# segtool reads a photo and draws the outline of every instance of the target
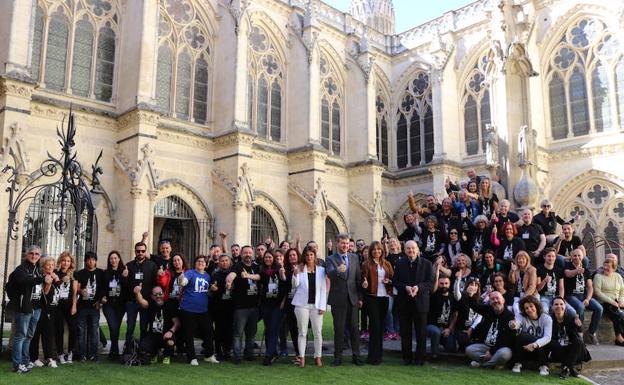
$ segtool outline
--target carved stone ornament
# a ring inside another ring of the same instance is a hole
[[[147,175],[149,183],[151,188],[156,188],[159,184],[160,176],[155,164],[154,159],[152,159],[153,151],[148,142],[140,149],[143,154],[142,159],[137,160],[136,164],[133,165],[126,155],[123,152],[117,144],[114,149],[116,150],[114,158],[115,164],[126,174],[134,188],[138,187],[144,175]]]
[[[251,0],[231,0],[227,6],[229,12],[233,18],[235,23],[235,34],[238,35],[240,23],[245,12],[245,11],[249,4]]]
[[[14,156],[15,164],[20,172],[24,172],[29,169],[29,158],[25,150],[26,147],[23,138],[23,130],[21,124],[17,122],[13,122],[9,127],[10,131],[10,135],[4,139],[2,146],[0,149],[0,169],[10,162],[10,156]]]

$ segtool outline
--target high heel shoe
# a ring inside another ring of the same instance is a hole
[[[299,367],[303,368],[304,366],[305,368],[305,357],[299,357]]]
[[[317,367],[322,367],[323,365],[323,363],[321,357],[315,357],[315,363]]]

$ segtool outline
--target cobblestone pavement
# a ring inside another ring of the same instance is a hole
[[[620,369],[589,371],[583,374],[590,379],[598,384],[603,385],[622,385],[624,382],[624,368]]]

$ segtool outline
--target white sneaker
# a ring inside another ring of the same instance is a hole
[[[56,368],[58,367],[56,361],[52,359],[51,358],[48,362],[47,366],[51,368]]]
[[[217,360],[215,355],[212,355],[212,356],[204,358],[204,362],[215,364],[219,364],[219,361]]]
[[[65,358],[63,354],[59,354],[61,355],[58,355],[58,361],[61,365],[66,363]]]
[[[17,366],[19,367],[14,368],[14,372],[19,373],[17,374],[22,374],[27,373],[30,371],[27,367],[26,365],[21,364]]]
[[[542,376],[548,376],[549,374],[549,370],[548,366],[544,365],[543,365],[539,367],[539,374]]]
[[[41,360],[37,359],[34,363],[33,362],[34,366],[39,368],[45,366],[45,365]]]
[[[36,365],[32,362],[30,362],[24,366],[29,370],[32,370],[35,366]]]
[[[471,361],[470,366],[473,368],[478,368],[480,367],[480,363],[476,361]]]
[[[515,373],[521,373],[522,365],[521,363],[515,363],[514,367],[512,368],[512,372]]]
[[[198,359],[192,359],[190,363],[191,366],[198,366],[199,364],[197,360]]]
[[[73,362],[72,360],[73,356],[73,352],[69,352],[67,355],[65,363],[66,362],[68,364],[72,364]]]

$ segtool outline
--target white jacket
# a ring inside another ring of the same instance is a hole
[[[294,296],[292,300],[292,305],[297,306],[304,306],[308,304],[308,292],[309,290],[307,266],[304,266],[303,272],[300,272],[292,277],[292,284],[296,289]],[[327,306],[327,295],[328,295],[326,279],[326,273],[324,268],[320,266],[316,266],[315,283],[316,292],[315,293],[315,308],[325,311]]]

